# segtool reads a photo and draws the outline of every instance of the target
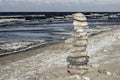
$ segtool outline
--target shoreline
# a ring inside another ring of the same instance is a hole
[[[32,48],[22,52],[18,52],[13,54],[2,56],[0,58],[0,64],[3,65],[1,64],[6,64],[8,60],[8,62],[12,61],[10,62],[14,61],[12,62],[17,61],[17,59],[19,60],[20,58],[20,60],[24,58],[26,58],[32,56],[37,55],[37,53],[33,53],[32,55],[32,51],[33,52],[40,49],[40,50],[44,50],[44,48],[45,48],[56,45],[63,43],[65,42],[63,41],[59,41],[61,42],[55,42],[46,44],[36,47]],[[30,55],[27,54],[28,52],[29,54]],[[17,58],[16,57],[17,55]],[[11,59],[11,57],[12,57],[12,58]],[[15,58],[16,58],[16,59],[15,60]],[[7,59],[7,60],[6,61],[6,59]],[[5,61],[5,62],[4,63],[4,61]]]
[[[50,44],[45,46],[23,52],[20,52],[20,53],[7,56],[0,58],[0,79],[3,80],[8,80],[12,79],[13,80],[17,79],[22,80],[71,80],[76,79],[76,76],[71,76],[67,73],[66,69],[66,65],[68,64],[66,61],[66,57],[71,54],[69,48],[69,46],[62,41],[62,42]],[[120,63],[119,65],[120,58],[119,60],[120,52],[120,32],[120,27],[115,29],[113,28],[110,29],[112,30],[105,31],[95,35],[89,37],[88,53],[90,57],[89,68],[90,68],[88,73],[83,77],[85,77],[92,80],[107,80],[105,79],[113,80],[120,80],[119,73],[120,67],[119,69]]]
[[[22,47],[21,45],[19,49],[19,46],[17,49],[13,49],[13,52],[11,49],[9,53],[9,50],[7,53],[7,51],[4,53],[0,53],[0,58],[6,56],[17,54],[28,51],[32,51],[31,50],[43,47],[50,45],[56,44],[64,41],[64,40],[59,41],[55,41],[51,42],[53,41],[50,42],[46,42],[41,40],[42,41],[38,40],[40,41],[35,41],[35,42],[39,42],[36,44],[35,43],[34,45],[34,41],[30,41],[29,40],[27,41],[15,41],[16,43],[19,42],[23,42],[28,43],[29,42],[33,42],[33,44],[29,44],[28,46],[26,45],[25,44],[26,48],[24,48],[23,44]],[[14,43],[12,42],[14,41],[7,41],[11,43],[10,44]],[[0,40],[0,42],[1,42],[1,41]],[[6,44],[6,41],[5,42]],[[19,44],[18,43],[18,45],[19,45]],[[13,46],[13,45],[12,44],[12,46]],[[29,45],[30,45],[30,46],[29,47]],[[21,48],[21,49],[20,50],[20,48]],[[22,48],[23,48],[23,49],[22,50]]]

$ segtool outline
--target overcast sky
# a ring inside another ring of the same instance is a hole
[[[43,12],[49,11],[56,12],[67,11],[65,12],[70,11],[80,11],[78,12],[82,11],[80,12],[85,11],[111,11],[120,12],[120,0],[0,0],[0,12],[9,11],[34,11],[38,12],[36,11],[45,11]]]

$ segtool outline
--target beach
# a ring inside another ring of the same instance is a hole
[[[19,53],[6,56],[0,58],[0,80],[74,80],[80,80],[80,77],[76,75],[74,75],[74,76],[67,73],[67,65],[66,58],[71,54],[70,51],[69,44],[68,46],[65,42],[65,40],[60,40],[62,41],[51,43],[22,52],[19,52]],[[112,27],[114,26],[108,26],[106,27],[101,27],[97,33],[97,30],[88,30],[88,32],[92,31],[92,33],[88,33],[89,35],[89,41],[88,39],[89,44],[87,48],[88,54],[90,56],[90,60],[88,65],[89,67],[89,72],[82,77],[86,80],[119,80],[120,78],[120,67],[119,69],[120,63],[119,65],[120,57],[120,26]]]

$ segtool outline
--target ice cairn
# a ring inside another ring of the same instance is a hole
[[[86,21],[88,19],[81,13],[77,13],[73,14],[74,21],[73,23],[74,27],[74,30],[72,36],[72,38],[71,39],[67,41],[71,47],[70,49],[71,53],[67,58],[67,62],[69,62],[68,67],[68,71],[67,69],[68,73],[70,73],[72,75],[85,75],[83,74],[87,73],[88,70],[87,65],[89,57],[88,57],[86,49],[88,44],[88,40],[87,31],[86,32],[85,27],[89,26],[88,25]]]

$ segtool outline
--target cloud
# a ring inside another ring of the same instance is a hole
[[[119,6],[120,8],[119,3],[120,5],[120,0],[0,0],[0,11],[120,11]]]

